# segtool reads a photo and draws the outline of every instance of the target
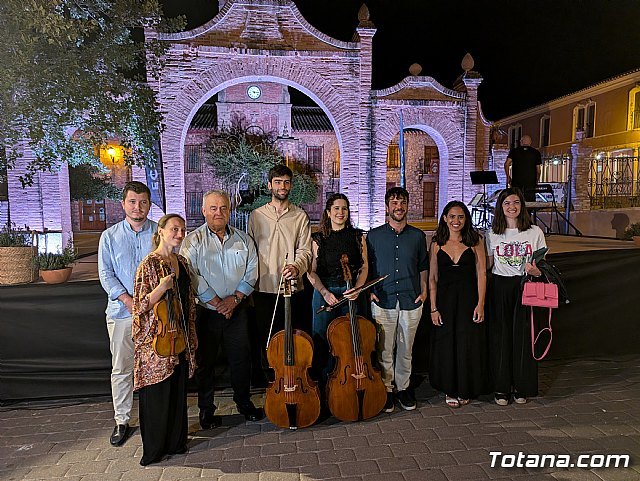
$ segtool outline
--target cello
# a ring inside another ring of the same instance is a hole
[[[153,308],[154,315],[157,323],[157,330],[153,340],[153,349],[159,356],[166,357],[178,355],[182,353],[186,347],[186,342],[185,337],[186,327],[182,313],[179,292],[177,297],[173,293],[174,286],[166,291],[166,295],[156,303]],[[179,321],[180,317],[183,320],[182,325]],[[174,284],[177,283],[174,276]]]
[[[267,357],[269,365],[275,372],[275,379],[267,388],[264,408],[267,418],[275,425],[279,427],[294,430],[312,425],[318,419],[320,412],[320,398],[317,383],[309,378],[308,370],[311,366],[313,355],[313,342],[311,338],[306,332],[299,330],[293,330],[291,318],[291,302],[292,288],[290,279],[284,279],[284,289],[283,296],[284,300],[285,324],[284,330],[275,334],[268,344],[267,349]]]
[[[356,315],[356,305],[354,301],[349,300],[349,313],[332,320],[327,331],[327,337],[332,355],[336,358],[336,364],[328,379],[327,386],[327,394],[329,409],[334,416],[343,421],[361,421],[378,415],[382,410],[386,402],[387,392],[379,371],[372,363],[372,356],[375,351],[376,329],[373,323],[361,316]],[[352,289],[352,278],[348,263],[348,256],[344,253],[340,259],[347,290]]]

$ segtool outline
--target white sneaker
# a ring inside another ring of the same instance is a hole
[[[495,396],[495,400],[496,404],[502,406],[507,406],[509,403],[508,395],[496,393]]]
[[[518,393],[514,393],[514,402],[517,404],[526,404],[527,402],[527,398],[522,396],[519,394]]]

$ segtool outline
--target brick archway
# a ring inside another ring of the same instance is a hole
[[[366,128],[370,117],[371,65],[372,36],[376,33],[366,11],[361,13],[353,42],[345,42],[331,38],[309,25],[291,0],[228,0],[217,16],[202,26],[190,31],[163,35],[150,30],[144,32],[149,41],[156,39],[167,44],[166,61],[156,85],[161,111],[165,113],[165,129],[161,137],[161,143],[166,185],[167,210],[185,213],[185,180],[182,166],[186,133],[192,119],[201,105],[213,95],[227,87],[244,82],[273,82],[293,87],[304,93],[323,109],[334,129],[340,150],[340,190],[352,198],[352,215],[355,222],[366,228],[370,225],[371,217],[368,195],[372,172],[369,168],[370,132]]]
[[[450,109],[447,116],[440,111],[423,107],[405,107],[401,108],[403,113],[403,125],[405,129],[417,129],[429,135],[438,148],[440,159],[438,178],[438,209],[446,204],[452,195],[460,195],[462,188],[461,182],[464,168],[463,157],[464,146],[462,112]],[[376,171],[375,178],[377,197],[384,196],[386,173],[386,163],[387,147],[399,131],[399,108],[377,124],[373,164]],[[376,207],[375,216],[379,224],[384,221],[384,206],[377,203]]]
[[[182,167],[185,140],[191,121],[198,110],[207,100],[220,91],[232,85],[256,81],[266,81],[283,84],[297,89],[312,99],[326,114],[334,128],[343,161],[341,166],[341,191],[348,192],[350,185],[342,180],[354,174],[348,173],[350,164],[358,164],[358,133],[350,115],[345,115],[343,102],[334,88],[314,72],[302,72],[299,66],[284,65],[279,69],[272,69],[270,74],[242,75],[242,71],[230,68],[234,65],[218,65],[187,84],[173,102],[167,106],[168,113],[165,119],[165,131],[162,137],[162,148],[165,171],[172,172],[171,183],[167,189],[167,210],[181,212],[184,208],[184,171]],[[285,72],[289,73],[289,77],[284,77]]]

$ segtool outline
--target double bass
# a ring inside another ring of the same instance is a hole
[[[320,412],[320,401],[319,390],[315,381],[311,380],[308,374],[308,370],[311,366],[313,355],[313,342],[311,338],[306,332],[299,330],[293,330],[291,318],[291,299],[292,291],[291,280],[284,278],[284,289],[283,296],[284,300],[285,324],[284,330],[275,334],[268,344],[267,351],[267,357],[269,365],[275,372],[275,379],[267,388],[264,408],[266,416],[276,426],[293,430],[310,426],[318,419]]]
[[[157,328],[152,345],[154,350],[159,356],[166,357],[178,355],[185,350],[187,343],[185,337],[186,327],[182,313],[182,307],[180,301],[180,296],[174,296],[173,287],[166,291],[165,296],[156,303],[153,308],[154,315],[157,323]],[[174,276],[174,284],[177,283]]]
[[[328,327],[327,337],[332,355],[337,359],[334,370],[330,373],[327,384],[327,393],[329,409],[334,416],[343,421],[361,421],[378,415],[382,410],[386,402],[387,393],[379,371],[372,363],[372,356],[375,351],[376,329],[373,323],[361,316],[356,315],[356,303],[349,300],[349,314],[334,319]],[[347,290],[352,288],[352,280],[347,254],[343,254],[340,258]]]

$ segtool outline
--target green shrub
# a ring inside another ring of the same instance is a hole
[[[34,260],[36,267],[40,270],[53,270],[62,269],[70,266],[76,259],[76,252],[71,242],[59,253],[47,253],[39,254]]]
[[[636,222],[628,226],[625,231],[624,235],[624,239],[629,240],[630,240],[635,236],[640,236],[640,222]]]
[[[18,228],[13,224],[5,226],[0,230],[0,247],[28,247],[32,246],[32,236],[27,226],[24,229]]]

